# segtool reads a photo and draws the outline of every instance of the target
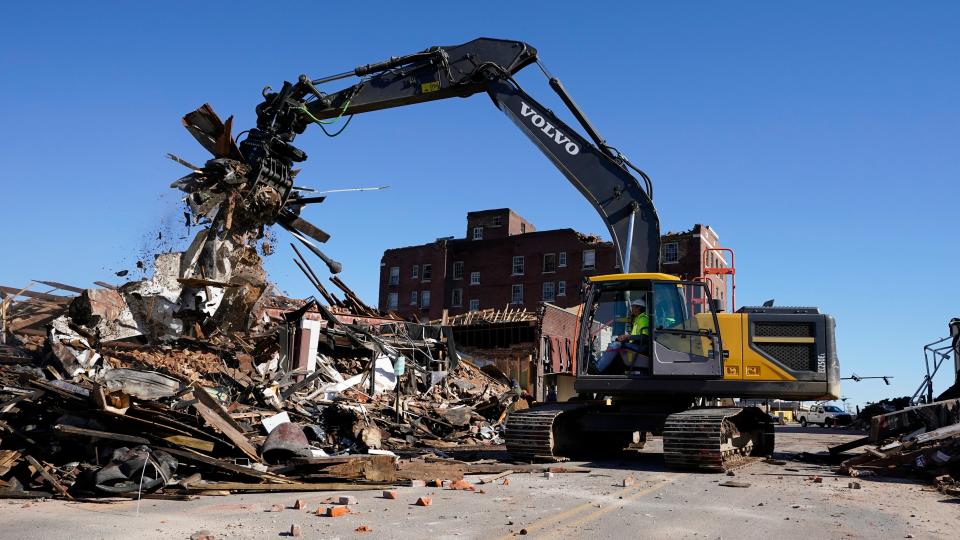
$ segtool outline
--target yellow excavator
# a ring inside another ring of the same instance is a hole
[[[292,167],[307,156],[291,142],[309,126],[339,120],[343,130],[354,114],[484,93],[557,167],[601,215],[614,244],[622,274],[591,277],[587,282],[576,350],[576,400],[562,403],[549,403],[510,414],[506,424],[507,451],[521,459],[551,459],[616,451],[643,440],[647,433],[662,434],[667,465],[722,471],[746,456],[771,454],[775,445],[772,419],[757,407],[710,407],[722,398],[833,399],[839,397],[839,368],[835,350],[834,319],[813,308],[770,307],[742,308],[734,313],[721,312],[705,284],[661,273],[659,224],[650,178],[602,137],[557,79],[550,75],[532,46],[520,41],[481,38],[460,45],[433,47],[315,80],[302,74],[296,83],[285,82],[279,92],[264,88],[264,100],[257,108],[257,125],[238,146],[242,163],[251,169],[245,178],[257,187],[275,191],[280,199],[275,221],[297,233],[325,242],[325,235],[297,217],[301,207],[311,201],[294,187]],[[513,75],[536,63],[586,136],[582,135],[523,90]],[[483,148],[468,149],[464,165],[496,169],[501,165]],[[334,92],[324,92],[325,84],[354,77],[360,81]],[[336,274],[340,266],[315,249]]]

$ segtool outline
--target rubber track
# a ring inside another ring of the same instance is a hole
[[[668,416],[664,426],[663,437],[664,460],[668,467],[691,468],[715,472],[723,472],[741,463],[745,455],[749,453],[749,449],[722,449],[724,422],[740,413],[744,409],[736,408],[715,408],[713,409],[692,409]]]

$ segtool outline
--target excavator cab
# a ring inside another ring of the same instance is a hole
[[[721,377],[722,342],[708,289],[700,282],[685,282],[666,274],[622,274],[590,278],[581,326],[581,366],[584,375],[618,376],[634,378],[685,377]]]

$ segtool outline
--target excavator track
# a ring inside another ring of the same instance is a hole
[[[752,455],[766,455],[772,452],[774,435],[773,425],[763,413],[753,408],[707,408],[689,410],[669,415],[666,420],[663,432],[664,460],[669,467],[690,468],[714,472],[723,472],[741,465]]]
[[[566,459],[561,453],[565,448],[562,426],[558,426],[558,420],[562,414],[585,408],[585,404],[570,402],[548,404],[511,413],[507,418],[505,436],[507,451],[515,459],[538,461],[561,461]]]

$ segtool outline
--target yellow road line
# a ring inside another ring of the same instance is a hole
[[[591,522],[615,510],[622,509],[627,502],[648,495],[661,489],[674,481],[667,479],[655,485],[642,490],[625,497],[622,501],[598,510],[579,519],[571,522],[563,523],[558,523],[556,528],[540,538],[549,538],[553,535],[561,532],[560,529],[574,527]]]
[[[581,504],[559,513],[550,515],[523,527],[527,530],[528,534],[551,525],[556,526],[560,525],[562,521],[581,512],[593,507],[597,504],[594,500]],[[665,480],[662,482],[652,487],[627,495],[638,488],[633,487],[629,487],[608,496],[606,497],[624,497],[628,500],[647,494],[673,482],[670,480]],[[496,540],[507,540],[515,537],[515,534],[508,534]]]

